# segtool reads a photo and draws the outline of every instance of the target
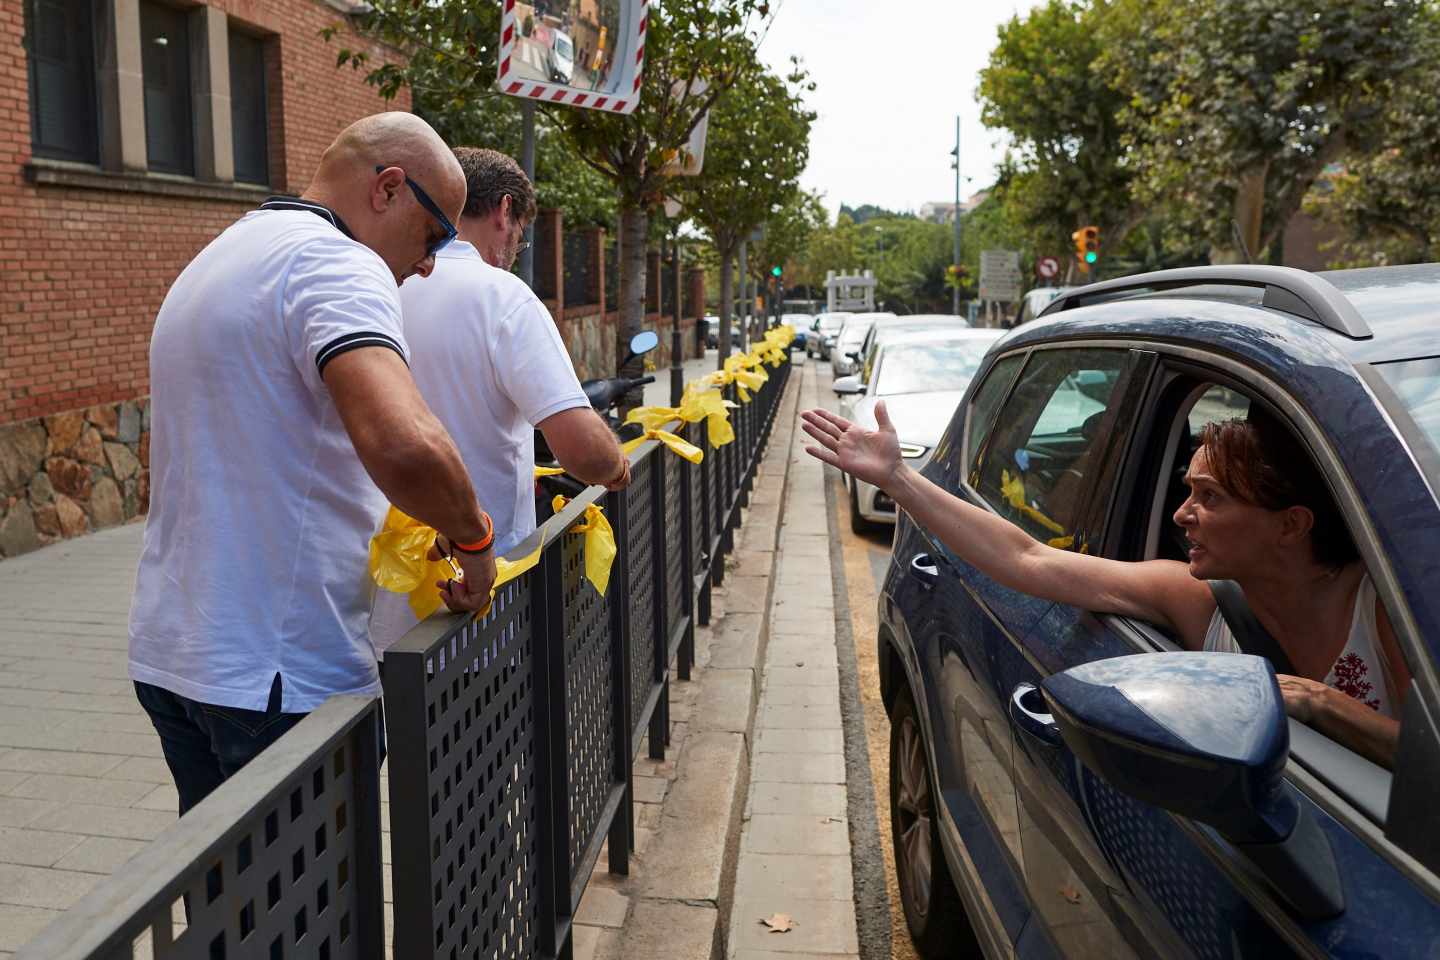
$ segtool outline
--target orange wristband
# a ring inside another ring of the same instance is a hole
[[[456,541],[452,541],[452,547],[457,551],[469,554],[480,554],[492,547],[494,537],[493,522],[488,514],[482,509],[481,513],[486,531],[484,535],[480,540],[468,543],[463,543]]]

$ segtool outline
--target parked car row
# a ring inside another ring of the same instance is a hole
[[[1203,425],[1261,409],[1295,436],[1330,489],[1409,667],[1395,765],[1387,770],[1287,714],[1271,665],[1255,655],[1178,652],[1176,637],[1146,621],[1043,600],[989,578],[902,513],[878,607],[879,682],[891,723],[890,801],[898,886],[911,935],[922,957],[1116,958],[1424,957],[1440,945],[1440,588],[1440,329],[1432,317],[1440,292],[1440,264],[1316,274],[1266,265],[1192,268],[1099,283],[1061,293],[1037,318],[1010,332],[932,328],[888,331],[894,319],[849,317],[835,344],[836,382],[855,420],[872,424],[874,403],[885,400],[906,456],[939,487],[1056,548],[1114,560],[1185,559],[1189,545],[1171,518],[1189,494],[1187,468]],[[882,493],[852,481],[848,487],[853,525],[897,518]]]

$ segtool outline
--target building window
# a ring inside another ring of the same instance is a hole
[[[30,7],[29,63],[33,152],[38,156],[89,163],[98,163],[99,142],[96,106],[97,77],[95,68],[93,0],[35,0]]]
[[[229,33],[230,94],[232,115],[232,136],[234,148],[234,176],[237,181],[268,185],[268,106],[266,86],[266,72],[263,39],[237,32],[232,28]]]
[[[142,0],[140,7],[145,120],[149,170],[193,176],[195,170],[191,91],[190,31],[186,14],[179,10],[146,0]]]

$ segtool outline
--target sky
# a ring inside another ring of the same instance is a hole
[[[982,126],[975,90],[1001,24],[1038,4],[1031,0],[770,0],[775,16],[759,50],[762,59],[777,70],[787,69],[791,55],[799,55],[818,87],[807,99],[818,116],[812,129],[809,165],[801,181],[804,188],[821,192],[833,216],[842,202],[853,207],[868,203],[894,210],[915,211],[926,201],[953,202],[955,187],[950,152],[954,146],[956,114],[961,117],[963,196],[988,186],[1005,151],[1002,136]]]

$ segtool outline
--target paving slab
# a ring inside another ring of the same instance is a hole
[[[667,797],[655,845],[645,856],[639,890],[645,897],[681,900],[718,902],[723,887],[727,849],[743,812],[744,797],[740,793],[747,779],[745,739],[741,733],[701,732],[692,736],[682,760],[680,772]]]
[[[623,934],[621,953],[625,960],[712,960],[717,946],[716,934],[719,914],[715,906],[688,904],[672,900],[644,900],[637,903]]]
[[[757,753],[753,760],[751,779],[753,783],[772,782],[842,784],[846,783],[845,759],[843,753],[816,753],[812,754],[790,753]]]
[[[812,816],[820,818],[845,818],[848,804],[844,784],[814,784],[779,782],[755,782],[752,787],[747,813],[753,819],[754,815],[781,814],[796,816]],[[742,866],[748,858],[742,856]]]
[[[758,696],[755,672],[749,669],[712,669],[708,669],[706,678],[695,705],[691,721],[698,731],[724,731],[741,734],[749,732]]]
[[[819,753],[844,754],[843,730],[839,728],[827,729],[788,729],[764,728],[757,731],[753,756],[768,753],[814,754]]]
[[[739,868],[737,886],[745,891],[748,900],[773,900],[778,904],[792,897],[795,890],[804,890],[806,899],[852,900],[854,893],[849,860],[845,857],[808,854],[783,855],[779,854],[755,854],[746,858]]]

